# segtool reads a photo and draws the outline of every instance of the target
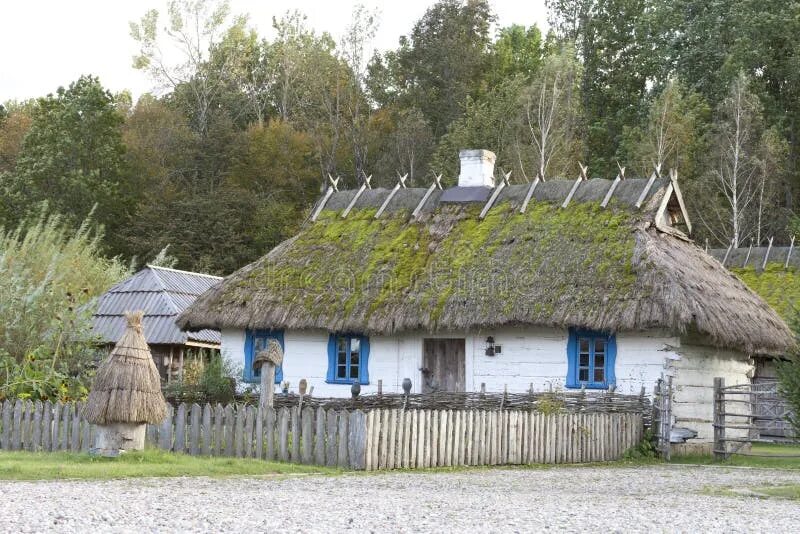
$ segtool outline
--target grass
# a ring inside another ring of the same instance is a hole
[[[726,461],[714,461],[711,456],[703,455],[693,455],[677,456],[672,458],[672,463],[685,464],[716,465],[787,469],[800,469],[800,445],[756,443],[752,445],[751,454],[773,455],[773,457],[764,457],[733,455]],[[792,458],[779,457],[783,455],[796,455]]]
[[[135,477],[159,477],[202,476],[217,477],[249,475],[274,476],[311,473],[334,474],[340,470],[316,466],[299,465],[250,459],[215,457],[198,457],[155,450],[147,450],[139,452],[128,453],[116,458],[93,457],[85,453],[56,453],[0,452],[0,480],[113,479]]]

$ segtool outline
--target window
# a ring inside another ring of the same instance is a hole
[[[275,339],[284,350],[284,340],[283,331],[279,330],[247,330],[246,333],[243,378],[244,382],[259,383],[261,379],[261,369],[253,369],[253,362],[256,354],[267,347],[269,339]],[[276,368],[275,377],[275,383],[280,384],[283,379],[282,365]]]
[[[367,336],[348,334],[329,334],[328,353],[329,360],[327,378],[327,383],[351,384],[355,382],[369,384],[368,371],[369,343]]]
[[[579,388],[584,386],[588,388],[605,389],[615,384],[615,374],[614,370],[616,351],[615,335],[590,331],[570,330],[567,349],[568,365],[567,388]]]

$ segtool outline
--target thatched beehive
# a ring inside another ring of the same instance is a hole
[[[126,313],[127,328],[106,360],[100,366],[94,380],[84,412],[85,419],[99,426],[98,438],[94,448],[105,451],[117,449],[134,450],[142,448],[145,424],[159,424],[166,416],[166,404],[162,394],[159,374],[151,355],[142,327],[143,312]]]

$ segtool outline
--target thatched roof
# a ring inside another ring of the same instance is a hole
[[[145,423],[156,424],[162,422],[166,414],[166,405],[160,387],[160,378],[142,330],[142,311],[126,314],[128,323],[125,331],[106,360],[102,362],[94,379],[87,403],[84,410],[84,415],[89,422],[96,424],[125,423]]]
[[[709,253],[724,263],[727,268],[738,276],[754,291],[758,294],[778,312],[787,323],[792,324],[800,320],[800,251],[795,247],[776,246],[772,247],[746,247],[731,249],[710,249]]]
[[[663,208],[682,204],[677,186],[668,180],[657,180],[638,209],[636,205],[647,181],[635,179],[620,182],[607,209],[600,205],[613,182],[597,179],[582,182],[566,208],[561,207],[574,182],[554,181],[539,184],[525,213],[519,212],[529,186],[506,186],[484,219],[478,218],[484,203],[444,203],[438,190],[426,202],[418,221],[410,215],[425,194],[426,189],[401,189],[378,220],[375,215],[389,193],[386,189],[365,190],[345,219],[341,214],[355,196],[354,190],[333,193],[315,223],[309,222],[298,235],[282,243],[258,261],[239,270],[197,299],[177,320],[182,328],[312,328],[382,334],[414,330],[435,332],[485,329],[505,325],[533,325],[588,328],[606,331],[665,329],[678,334],[696,328],[714,344],[749,351],[781,352],[794,343],[789,328],[768,305],[714,259],[675,230],[664,225]]]

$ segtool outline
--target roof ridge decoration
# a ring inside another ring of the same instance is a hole
[[[584,181],[588,181],[587,173],[588,169],[588,166],[584,166],[582,163],[578,162],[580,170],[579,176],[575,181],[568,195],[565,199],[561,207],[566,208],[569,204],[572,198],[577,190],[580,183]]]
[[[415,209],[412,213],[412,217],[416,220],[418,220],[421,214],[423,208],[425,204],[436,189],[443,190],[441,183],[442,173],[434,176],[434,180],[427,190],[425,194]]]
[[[520,208],[519,213],[524,214],[533,195],[535,190],[540,182],[544,182],[545,180],[541,174],[537,173],[536,177],[529,187],[523,202]]]
[[[649,179],[645,187],[642,191],[635,205],[636,208],[640,208],[647,196],[650,190],[656,179],[660,177],[661,163],[655,163],[654,170]]]
[[[330,184],[324,196],[319,203],[313,213],[311,217],[311,221],[316,221],[319,215],[324,208],[325,205],[334,192],[338,192],[338,184],[340,180],[339,176],[334,180],[330,174],[328,174],[328,179]]]
[[[502,181],[495,188],[492,194],[486,203],[479,216],[480,219],[484,219],[492,206],[504,188],[509,185],[509,181],[511,173],[511,171],[507,172],[509,173],[504,173]]]
[[[784,266],[784,269],[788,269],[790,259],[793,251],[795,239],[795,235],[792,235],[789,248]]]
[[[361,186],[356,193],[350,203],[345,209],[342,213],[341,217],[346,218],[360,197],[364,192],[367,188],[372,189],[371,184],[372,175],[367,176],[362,170],[365,179]]]
[[[619,172],[616,177],[601,203],[601,208],[606,208],[617,187],[621,181],[625,179],[625,167],[620,166],[619,162],[616,163],[619,169]]]
[[[392,189],[382,205],[377,212],[374,217],[376,219],[380,218],[383,213],[389,204],[400,188],[406,189],[407,188],[405,183],[408,176],[408,172],[404,175],[400,176],[398,182],[393,189]]]

